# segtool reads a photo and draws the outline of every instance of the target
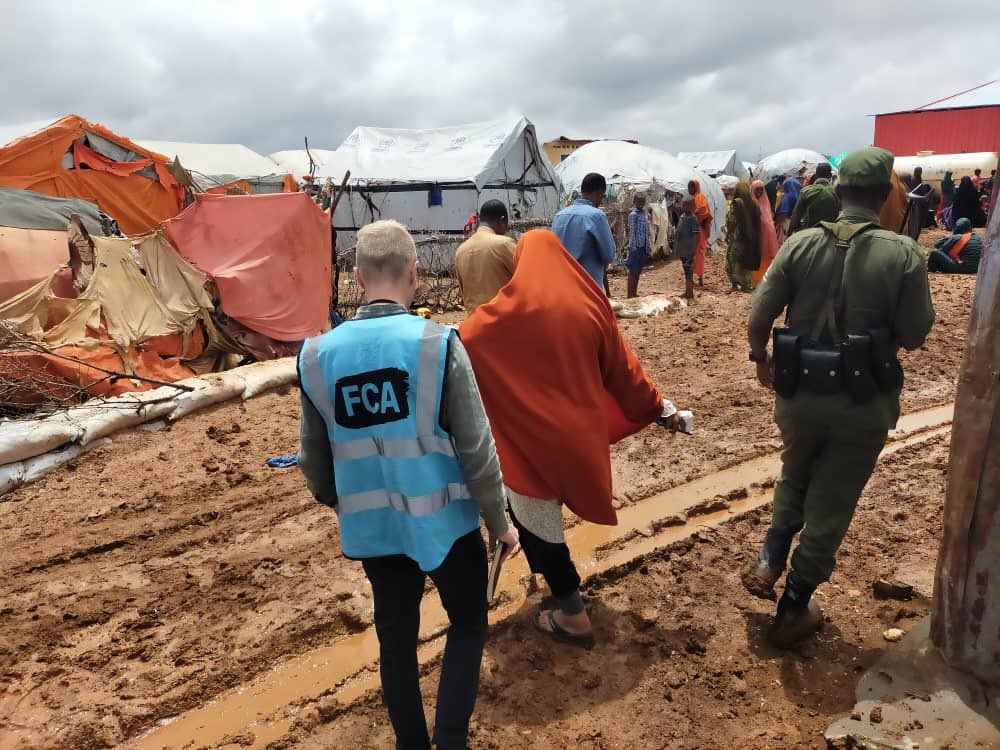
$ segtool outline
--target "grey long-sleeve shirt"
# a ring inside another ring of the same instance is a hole
[[[506,497],[494,441],[469,358],[461,342],[453,337],[449,343],[441,402],[440,425],[451,437],[464,472],[466,482],[490,533],[498,537],[507,531],[508,525],[505,509]],[[303,389],[301,393],[301,422],[298,464],[314,497],[325,505],[336,508],[337,496],[332,453],[325,421]],[[408,313],[402,305],[382,302],[360,307],[355,318],[361,319]]]

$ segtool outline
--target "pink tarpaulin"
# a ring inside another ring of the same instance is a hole
[[[181,255],[214,279],[218,286],[223,312],[251,329],[279,341],[299,341],[322,332],[327,324],[331,294],[331,240],[330,219],[303,193],[260,195],[198,195],[196,201],[175,218],[162,223],[171,242]]]

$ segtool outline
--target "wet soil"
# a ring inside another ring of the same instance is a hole
[[[341,557],[334,513],[313,501],[297,471],[265,468],[264,459],[296,451],[299,392],[291,388],[194,415],[161,432],[132,431],[0,503],[0,748],[96,748],[120,745],[160,722],[205,704],[289,659],[371,628],[371,600],[360,566]],[[784,734],[783,720],[807,739],[817,734],[800,722],[802,711],[844,712],[845,698],[818,704],[799,690],[772,690],[766,706],[751,698],[722,708],[731,676],[753,682],[758,664],[774,662],[798,686],[803,668],[831,662],[816,655],[807,663],[756,654],[750,640],[767,608],[742,600],[732,582],[764,527],[747,519],[694,544],[690,550],[594,582],[599,632],[620,650],[587,656],[590,671],[577,677],[547,644],[534,642],[521,618],[500,625],[490,649],[476,746],[617,747],[653,724],[620,720],[643,707],[675,717],[677,732],[694,725],[719,729],[719,742],[686,747],[726,746],[725,726],[746,726],[747,703],[775,712],[758,731]],[[757,387],[745,350],[746,295],[731,295],[716,255],[697,305],[653,318],[621,321],[621,327],[655,382],[679,406],[695,409],[696,435],[671,437],[651,428],[614,446],[613,459],[617,503],[625,507],[663,490],[779,449],[769,394]],[[908,379],[902,407],[909,412],[952,401],[966,331],[974,278],[937,276],[931,282],[940,321],[923,349],[903,356]],[[904,514],[891,523],[902,542],[866,541],[886,545],[880,556],[848,551],[869,567],[884,556],[887,565],[918,540],[933,555],[942,479],[907,473],[923,467],[926,448],[914,449],[910,465],[897,456],[880,471],[886,489],[873,513]],[[840,657],[811,691],[825,696],[831,680],[854,685],[857,665],[843,649],[876,626],[860,594],[843,601],[835,626],[852,635],[827,646]],[[342,720],[358,731],[335,747],[385,747],[384,715],[369,695]],[[678,296],[683,286],[680,264],[668,262],[645,273],[640,290]],[[530,707],[574,680],[592,696],[587,711],[567,692],[563,712]],[[675,651],[684,675],[655,702],[645,681],[665,678]],[[696,666],[710,646],[738,666],[720,676]],[[331,731],[330,721],[309,727],[305,718],[291,730],[304,747]],[[571,734],[583,715],[603,710],[602,722],[586,720],[591,735]],[[657,731],[662,743],[635,747],[680,747],[664,725]],[[301,716],[340,712],[306,703]],[[225,747],[260,745],[257,738],[238,737]],[[946,452],[939,444],[931,452],[943,468]],[[556,678],[519,688],[557,668]],[[734,612],[744,618],[742,643],[738,639]],[[527,663],[513,644],[527,643]],[[616,276],[613,289],[622,295],[624,279]],[[911,503],[927,503],[927,511],[914,512]],[[530,743],[551,733],[548,745]],[[852,578],[851,590],[868,591]]]

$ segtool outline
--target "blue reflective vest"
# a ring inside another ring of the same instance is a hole
[[[480,515],[467,487],[451,438],[439,425],[441,395],[449,340],[454,331],[416,316],[402,314],[347,321],[321,337],[307,340],[300,355],[299,368],[303,389],[325,420],[331,445],[337,490],[341,542],[345,556],[358,559],[398,554],[409,556],[426,572],[440,566],[456,539],[478,528]]]

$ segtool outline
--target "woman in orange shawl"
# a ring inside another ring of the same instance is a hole
[[[618,522],[612,502],[609,432],[619,430],[623,417],[632,432],[658,420],[675,431],[679,423],[673,405],[664,401],[623,339],[608,300],[579,263],[569,255],[553,232],[537,229],[522,236],[515,254],[515,272],[510,282],[460,326],[459,333],[471,360],[493,432],[514,521],[521,534],[521,543],[532,570],[544,575],[556,601],[556,609],[540,611],[536,626],[560,640],[583,645],[593,644],[592,627],[579,591],[580,580],[564,540],[561,503],[579,516],[594,523],[613,525]]]
[[[761,219],[760,236],[761,262],[757,271],[753,274],[752,287],[756,287],[762,279],[778,251],[777,235],[772,214],[771,204],[767,196],[765,184],[760,180],[755,180],[751,186],[753,197],[760,208]]]
[[[698,220],[700,227],[700,233],[695,253],[693,273],[698,277],[699,286],[703,286],[703,278],[707,251],[712,228],[713,217],[708,202],[707,198],[701,189],[699,180],[690,180],[688,190],[695,202],[694,213]]]

